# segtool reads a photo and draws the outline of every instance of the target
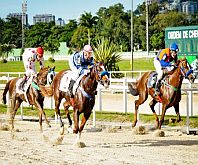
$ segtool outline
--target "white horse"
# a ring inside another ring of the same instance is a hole
[[[198,57],[196,57],[196,59],[191,63],[192,71],[193,69],[193,74],[197,80],[198,76]]]

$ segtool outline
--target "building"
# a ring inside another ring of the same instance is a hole
[[[181,12],[188,14],[196,14],[194,13],[198,12],[198,2],[188,1],[184,2],[182,2],[181,5]]]
[[[198,1],[196,0],[169,0],[165,1],[159,0],[147,0],[148,4],[155,3],[156,1],[160,7],[159,12],[162,13],[166,12],[168,10],[176,10],[183,13],[188,14],[194,14],[198,12]]]
[[[196,26],[187,26],[173,27],[169,27],[165,29],[165,46],[169,48],[172,43],[177,43],[179,47],[179,51],[178,55],[181,56],[182,56],[186,55],[189,62],[192,62],[198,54],[198,25]]]
[[[33,24],[40,23],[41,22],[48,23],[54,21],[55,23],[55,16],[51,14],[39,14],[41,15],[37,15],[33,16]]]
[[[9,13],[7,16],[7,18],[16,18],[21,21],[22,21],[22,13]],[[29,15],[25,14],[24,19],[23,21],[25,26],[29,25],[28,24],[28,16]]]
[[[58,18],[58,20],[56,20],[55,24],[59,26],[65,26],[65,22],[62,18]]]

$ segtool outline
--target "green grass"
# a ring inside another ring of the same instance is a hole
[[[10,61],[6,63],[0,63],[0,72],[24,72],[25,70],[24,71],[24,66],[22,61]],[[63,61],[56,61],[53,63],[52,63],[48,61],[44,61],[44,64],[46,67],[49,66],[51,67],[56,66],[56,72],[58,72],[64,69],[69,69],[68,61],[61,60]],[[37,62],[36,65],[37,71],[39,71],[39,65]]]
[[[117,122],[121,122],[123,123],[128,122],[132,122],[133,118],[133,114],[131,113],[126,113],[128,114],[123,113],[105,112],[106,111],[100,112],[97,111],[96,114],[96,120],[98,121]],[[182,121],[179,123],[172,123],[166,122],[171,118],[176,118],[176,116],[168,115],[166,115],[164,125],[175,126],[185,126],[186,124],[186,117],[182,116]],[[142,123],[150,123],[154,125],[155,124],[155,120],[153,115],[144,114],[140,114],[140,119]],[[26,116],[34,116],[38,117],[38,111],[34,106],[33,109],[30,107],[24,107],[23,110],[23,114]],[[198,128],[198,116],[192,116],[194,117],[190,117],[190,127],[194,128]],[[54,118],[54,111],[49,109],[45,109],[45,112],[48,118]],[[7,110],[7,106],[5,105],[0,104],[0,114],[6,114]],[[61,114],[62,118],[66,118],[65,114],[63,110],[61,110]],[[17,115],[20,115],[20,108],[17,112]],[[93,117],[93,113],[90,118],[90,121]],[[70,115],[72,112],[73,111],[70,111]]]
[[[154,70],[153,58],[137,58],[139,59],[134,59],[133,64],[133,70],[136,71],[134,70],[138,71],[136,70],[140,71],[149,70]],[[130,60],[123,60],[119,62],[118,65],[121,71],[131,71],[132,69],[132,65]]]
[[[0,63],[0,72],[24,72],[24,68],[23,63],[22,61],[9,61],[6,63]],[[153,70],[154,68],[153,62],[153,58],[142,58],[138,59],[134,59],[133,66],[134,66],[133,69],[136,70]],[[50,63],[52,62],[46,61],[44,62],[45,66],[49,66],[51,67],[56,66],[56,67],[55,71],[58,72],[64,69],[69,69],[68,61],[66,60],[58,60],[60,61],[55,61],[55,63]],[[123,60],[119,62],[118,65],[120,69],[120,71],[131,71],[131,65],[130,60]],[[36,63],[37,72],[39,69],[39,65],[40,64]]]

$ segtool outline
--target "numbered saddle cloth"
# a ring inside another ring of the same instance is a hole
[[[150,88],[154,88],[157,80],[157,72],[154,71],[153,73],[152,71],[148,78],[148,80],[147,87]]]
[[[69,86],[73,72],[72,74],[72,71],[68,71],[66,72],[65,72],[60,81],[60,83],[59,90],[65,92],[69,92]],[[73,94],[75,95],[76,90],[79,85],[79,84],[81,80],[84,75],[80,75],[76,82],[75,83],[73,87]]]
[[[28,81],[26,81],[23,88],[24,88],[24,91],[23,91],[20,89],[19,88],[20,85],[23,80],[23,78],[19,78],[16,83],[16,93],[21,94],[23,94],[27,92],[27,90],[29,87],[31,83]]]

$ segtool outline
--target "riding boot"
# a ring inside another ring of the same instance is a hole
[[[160,91],[161,84],[161,80],[157,80],[155,87],[155,95],[159,95]]]
[[[74,99],[73,90],[73,86],[75,82],[75,81],[71,79],[69,86],[68,90],[69,88],[69,91],[70,101],[72,105],[73,107],[74,105]]]
[[[19,86],[19,90],[23,90],[21,91],[25,92],[24,86],[26,82],[27,76],[24,76],[23,80],[22,81]]]

